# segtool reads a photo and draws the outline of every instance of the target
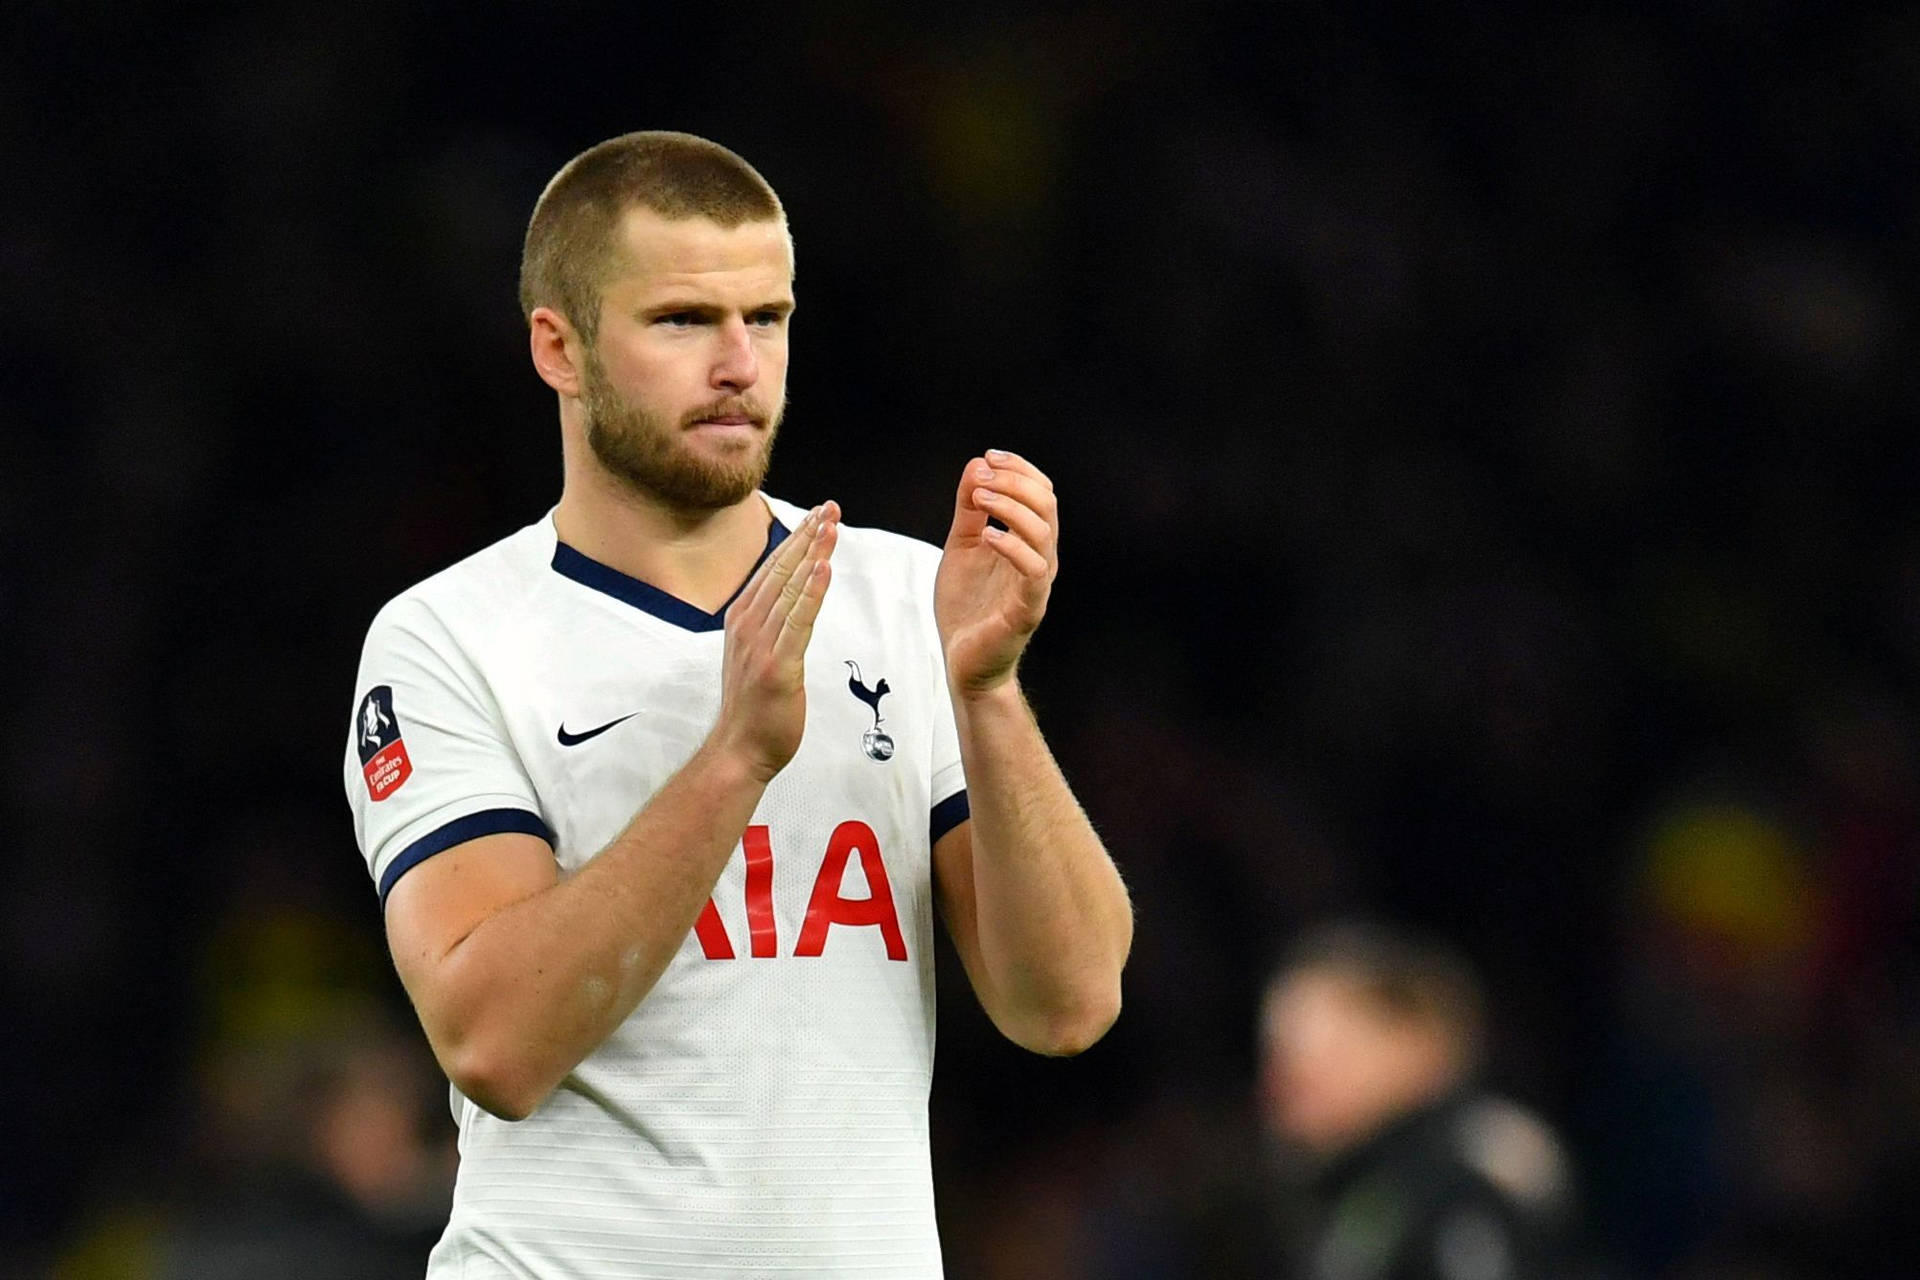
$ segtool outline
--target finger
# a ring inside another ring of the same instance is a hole
[[[1054,486],[1052,480],[1034,464],[1020,455],[1006,450],[990,449],[985,452],[985,459],[988,465],[996,469],[1004,469],[1016,471],[1030,476],[1050,489]]]
[[[983,486],[974,493],[975,500],[990,517],[999,521],[1031,547],[1040,552],[1044,559],[1051,560],[1053,549],[1057,541],[1057,533],[1052,523],[1046,516],[1017,500]]]
[[[975,457],[966,464],[956,493],[955,510],[948,538],[949,542],[978,540],[987,526],[987,516],[973,501],[974,492],[992,476],[992,469],[983,458]]]
[[[792,610],[787,613],[774,646],[773,655],[777,665],[801,664],[831,579],[831,563],[823,558],[813,562]]]
[[[768,623],[776,625],[792,612],[807,586],[813,566],[828,559],[837,541],[837,524],[823,517],[805,557],[784,582],[769,614]]]
[[[994,469],[990,480],[983,481],[974,491],[975,503],[992,503],[997,494],[1023,505],[1039,514],[1047,523],[1057,523],[1058,499],[1051,487],[1028,475],[1007,469]],[[998,517],[998,510],[993,510],[992,514]]]
[[[990,527],[983,536],[984,543],[1005,558],[1016,570],[1029,579],[1043,581],[1047,578],[1050,566],[1048,558],[1013,532]]]
[[[817,533],[824,509],[817,506],[811,510],[773,552],[763,560],[729,610],[730,615],[737,612],[743,623],[753,621],[770,608],[778,592],[804,557]]]

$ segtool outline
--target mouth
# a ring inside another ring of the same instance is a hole
[[[718,405],[714,410],[688,420],[685,429],[691,431],[713,432],[719,434],[742,434],[762,431],[765,426],[765,421],[748,407]]]
[[[765,423],[751,414],[720,414],[691,421],[684,429],[683,438],[691,442],[699,442],[698,447],[717,449],[731,455],[758,449],[766,437]]]

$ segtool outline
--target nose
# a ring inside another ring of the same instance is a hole
[[[745,391],[757,382],[759,372],[757,356],[747,324],[743,317],[733,316],[717,327],[718,348],[710,373],[710,384],[715,390]]]

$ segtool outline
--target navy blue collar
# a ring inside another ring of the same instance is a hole
[[[673,625],[695,632],[715,631],[723,627],[726,610],[744,589],[745,581],[715,613],[709,613],[659,588],[592,559],[557,539],[551,567],[562,576],[622,601]],[[755,564],[755,570],[790,533],[776,516],[770,522],[766,544]]]

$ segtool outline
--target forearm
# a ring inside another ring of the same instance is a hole
[[[831,501],[814,509],[758,568],[725,612],[718,715],[700,748],[654,795],[616,838],[573,876],[556,877],[549,850],[519,833],[498,833],[445,851],[401,880],[387,901],[388,934],[398,968],[441,1065],[469,1098],[504,1118],[524,1116],[634,1011],[682,947],[769,783],[797,752],[805,727],[805,652],[828,585],[839,510]]]
[[[987,693],[955,692],[954,703],[971,810],[973,891],[979,956],[997,1023],[1023,1043],[1055,1046],[1059,1052],[1083,1048],[1105,1032],[1119,1010],[1121,971],[1130,948],[1133,924],[1129,896],[1115,866],[1067,784],[1015,682],[1010,681]]]
[[[448,952],[435,970],[436,1048],[456,1083],[498,1114],[524,1115],[627,1018],[654,985],[689,933],[766,786],[734,756],[708,744],[665,784],[608,846],[576,873],[489,916]]]

